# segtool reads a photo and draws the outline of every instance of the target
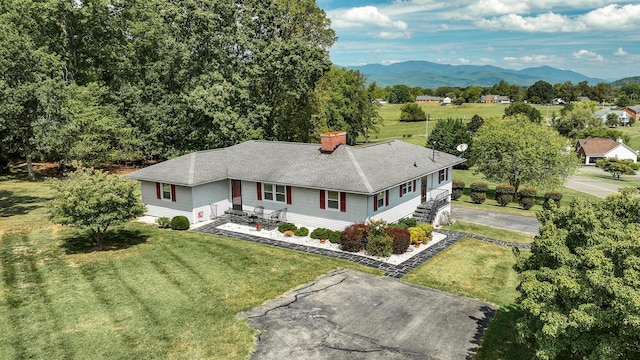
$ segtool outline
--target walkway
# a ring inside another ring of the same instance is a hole
[[[516,243],[505,242],[454,231],[440,229],[436,231],[447,236],[446,238],[415,256],[398,265],[395,265],[361,256],[355,253],[341,252],[296,244],[287,242],[219,229],[217,227],[230,221],[228,217],[223,216],[210,223],[192,230],[205,233],[223,236],[293,250],[314,254],[352,262],[360,265],[383,270],[385,275],[394,278],[400,278],[419,266],[462,238],[468,237],[504,246],[524,248],[530,248],[530,244]]]

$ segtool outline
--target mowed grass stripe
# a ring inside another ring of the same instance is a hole
[[[63,332],[62,315],[55,305],[48,285],[48,281],[42,270],[42,266],[37,263],[39,259],[36,250],[35,242],[26,231],[16,231],[12,230],[2,235],[0,255],[2,265],[3,281],[5,285],[4,297],[7,304],[6,311],[0,311],[0,314],[5,313],[8,320],[8,328],[14,328],[12,344],[16,357],[31,357],[44,355],[61,359],[74,358],[73,350]],[[29,335],[35,331],[41,335],[34,339]]]

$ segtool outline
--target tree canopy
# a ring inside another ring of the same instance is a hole
[[[578,159],[572,151],[567,150],[568,145],[567,140],[547,126],[532,123],[523,115],[493,119],[487,119],[474,136],[472,157],[479,173],[483,174],[488,180],[496,182],[506,182],[518,189],[519,185],[526,185],[550,189],[561,186],[567,177],[573,174],[578,165]]]
[[[425,113],[420,106],[416,103],[408,103],[401,106],[400,110],[401,112],[400,117],[400,121],[412,122],[415,121],[425,121],[426,117]]]
[[[636,190],[626,189],[599,201],[575,200],[569,207],[544,211],[537,215],[541,223],[540,234],[533,242],[530,256],[518,256],[515,268],[519,275],[519,297],[517,302],[525,313],[516,326],[520,339],[534,348],[539,359],[636,359],[640,357],[640,307],[638,303],[640,296],[640,198]]]
[[[472,133],[462,119],[457,119],[449,118],[439,120],[429,135],[426,146],[433,149],[434,145],[436,149],[453,155],[459,156],[463,154],[457,150],[458,145],[467,143],[468,147],[465,153],[465,157],[469,158],[473,152],[472,139]],[[473,163],[471,159],[461,165],[462,168],[469,168]]]
[[[326,14],[311,0],[243,1],[239,2],[178,0],[129,0],[114,2],[98,0],[69,1],[53,0],[5,0],[0,7],[0,72],[4,75],[0,85],[0,140],[1,151],[12,156],[101,161],[125,161],[141,159],[162,159],[190,151],[227,146],[251,139],[315,141],[326,124],[317,121],[316,84],[331,67],[328,51],[336,38]],[[377,115],[367,114],[364,118],[375,119]],[[360,97],[359,92],[348,96]]]
[[[526,104],[522,102],[514,102],[505,108],[504,116],[511,116],[519,114],[523,114],[532,122],[540,124],[542,120],[542,116],[539,110],[530,105]]]
[[[122,224],[143,214],[144,207],[136,191],[138,186],[137,182],[129,180],[117,175],[110,175],[103,171],[90,169],[80,169],[70,174],[66,180],[53,180],[51,186],[56,192],[48,204],[50,212],[50,218],[55,224],[69,225],[90,230],[99,248],[102,249],[104,235],[110,227]]]

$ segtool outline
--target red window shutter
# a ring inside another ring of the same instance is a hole
[[[389,190],[386,190],[385,193],[385,206],[389,206]]]
[[[401,184],[399,187],[399,196],[400,198],[403,197],[403,188],[404,184]]]
[[[325,192],[324,190],[320,190],[320,209],[325,209],[326,207],[326,203]]]
[[[290,186],[286,186],[286,203],[289,205],[293,204],[292,203],[292,193],[291,188]]]
[[[417,191],[416,190],[417,182],[416,180],[413,180],[413,192]]]
[[[258,201],[262,201],[262,190],[261,183],[259,182],[256,183],[257,187],[257,199]]]
[[[172,184],[171,187],[171,198],[172,202],[176,202],[176,189],[175,185]]]
[[[342,212],[346,212],[346,193],[344,192],[340,192],[340,211]]]
[[[156,183],[156,187],[157,199],[161,199],[161,184],[157,182]]]
[[[378,199],[377,195],[374,195],[374,211],[377,211],[378,209]]]
[[[447,169],[449,168],[445,169],[445,180],[447,180],[448,182],[449,176],[449,169]]]
[[[442,183],[441,182],[441,178],[442,178],[441,174],[442,170],[440,170],[438,174],[438,184]]]

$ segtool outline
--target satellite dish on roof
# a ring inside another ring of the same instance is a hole
[[[468,148],[468,144],[464,143],[460,144],[459,144],[456,149],[460,152],[463,152],[467,150]]]

